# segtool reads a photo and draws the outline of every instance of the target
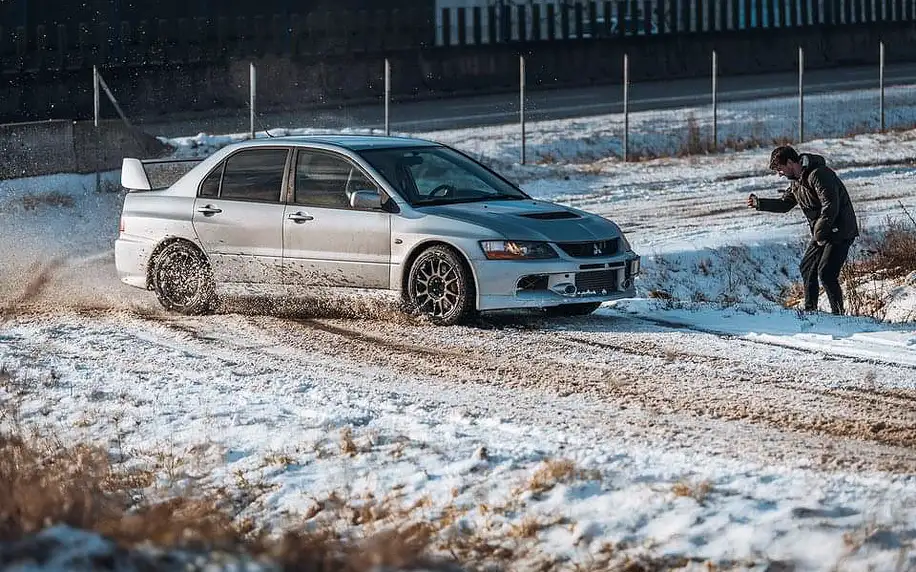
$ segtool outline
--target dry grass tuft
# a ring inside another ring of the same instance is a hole
[[[712,489],[711,483],[704,481],[694,486],[687,483],[681,482],[676,483],[672,488],[672,492],[679,497],[690,497],[694,499],[698,502],[703,502]]]
[[[546,492],[552,489],[557,485],[563,483],[569,483],[575,480],[596,480],[600,479],[600,474],[595,471],[587,471],[577,468],[573,461],[566,459],[559,460],[547,460],[542,465],[534,474],[531,478],[528,484],[528,489],[536,494]]]
[[[648,292],[648,298],[656,299],[669,300],[673,298],[671,294],[663,290],[653,289]]]
[[[35,210],[40,206],[60,207],[69,208],[73,207],[75,203],[73,197],[56,191],[34,194],[28,194],[22,197],[23,206],[26,211]]]
[[[906,216],[902,219],[889,216],[880,232],[872,233],[863,229],[860,248],[855,244],[847,262],[841,272],[841,280],[846,298],[847,314],[884,319],[887,312],[887,290],[897,282],[916,272],[916,222],[908,210],[900,205]]]
[[[558,484],[569,481],[574,475],[576,471],[576,466],[571,460],[549,460],[544,463],[542,467],[535,472],[530,481],[528,486],[529,490],[538,493],[545,492],[553,488]]]
[[[537,534],[544,526],[538,518],[533,516],[525,516],[519,524],[512,526],[511,536],[522,538],[534,538]]]
[[[296,460],[290,455],[283,453],[268,453],[264,458],[265,465],[273,466],[288,467],[297,464]]]
[[[357,446],[352,437],[352,430],[348,427],[341,430],[341,436],[340,449],[342,454],[349,456],[355,456],[359,451]]]
[[[886,279],[892,279],[904,277],[916,270],[916,221],[906,222],[893,218],[887,218],[884,231],[877,237],[867,237],[864,243],[864,247],[871,256],[859,264],[858,271],[879,275]]]
[[[560,161],[559,157],[553,152],[541,152],[535,162],[535,163],[541,165],[549,165],[558,164]]]

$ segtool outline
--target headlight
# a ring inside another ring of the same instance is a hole
[[[511,260],[544,259],[558,258],[556,251],[545,242],[504,241],[500,240],[495,240],[491,241],[481,241],[481,247],[486,257],[492,260]]]

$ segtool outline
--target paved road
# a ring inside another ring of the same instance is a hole
[[[518,122],[518,94],[477,96],[455,99],[391,104],[391,128],[396,131],[418,132],[445,129],[504,124]],[[528,92],[526,100],[526,115],[529,120],[559,119],[622,112],[623,93],[620,85]],[[347,128],[384,128],[384,108],[380,103],[375,105],[348,106],[330,110],[272,113],[261,114],[259,129],[284,127]],[[631,86],[630,109],[634,111],[682,107],[708,104],[711,99],[711,78],[636,83]],[[748,100],[798,94],[798,73],[780,73],[753,76],[723,77],[719,79],[719,102]],[[212,114],[147,124],[144,128],[157,135],[176,136],[203,132],[214,133],[247,131],[249,123],[248,112],[241,110],[230,115],[216,116]],[[811,71],[805,75],[805,94],[874,88],[878,87],[878,68],[874,66]],[[885,85],[916,85],[916,64],[898,64],[885,68]]]

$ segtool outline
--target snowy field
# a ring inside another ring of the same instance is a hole
[[[61,176],[0,182],[2,254],[0,375],[1,424],[46,428],[65,441],[103,444],[118,463],[155,469],[157,490],[178,490],[187,483],[234,491],[246,499],[237,516],[269,527],[321,520],[329,498],[420,506],[415,519],[457,514],[443,535],[474,535],[519,551],[514,567],[569,568],[646,557],[699,569],[780,570],[915,570],[916,554],[916,275],[890,285],[885,320],[800,314],[777,301],[798,278],[797,263],[808,232],[800,211],[779,215],[750,212],[743,204],[748,192],[775,196],[785,183],[766,171],[769,149],[623,163],[618,160],[620,116],[532,124],[529,149],[539,164],[517,165],[517,137],[509,127],[416,134],[452,144],[499,166],[532,195],[600,213],[619,222],[645,260],[636,299],[609,304],[587,319],[548,320],[529,314],[486,316],[474,325],[437,329],[404,319],[381,299],[324,300],[256,313],[240,303],[213,316],[189,318],[162,313],[151,294],[121,286],[114,275],[112,247],[122,195],[94,192],[94,177]],[[887,217],[903,217],[902,205],[916,213],[916,130],[809,142],[799,150],[823,153],[846,182],[865,230],[878,233]],[[672,149],[664,126],[682,111],[634,118],[639,145],[653,154]],[[206,153],[240,136],[168,134],[180,157]],[[749,123],[739,110],[719,121],[723,138],[739,138]],[[765,135],[783,128],[775,117],[754,117]],[[374,526],[337,523],[368,535]]]

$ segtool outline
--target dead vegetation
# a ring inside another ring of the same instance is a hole
[[[865,235],[862,248],[869,256],[858,264],[858,273],[871,273],[885,279],[893,279],[905,277],[916,270],[916,222],[905,209],[906,219],[889,217],[879,235]]]
[[[215,558],[221,562],[253,559],[281,570],[330,571],[346,572],[371,569],[477,570],[481,569],[510,570],[518,568],[641,571],[669,570],[685,562],[627,553],[628,545],[607,546],[586,563],[573,565],[542,554],[537,547],[538,534],[554,526],[572,526],[567,520],[524,513],[526,493],[548,491],[559,484],[600,477],[566,460],[547,460],[504,505],[459,506],[453,503],[437,509],[427,496],[408,502],[398,487],[385,496],[333,492],[313,500],[313,508],[283,524],[282,530],[272,529],[241,515],[246,507],[271,490],[267,483],[250,481],[238,473],[235,489],[198,490],[192,485],[165,495],[156,485],[164,470],[178,461],[166,459],[145,469],[127,468],[106,450],[83,445],[65,447],[60,440],[33,432],[24,437],[22,430],[0,434],[0,546],[18,546],[3,557],[18,562],[41,559],[48,544],[28,544],[35,534],[58,524],[99,534],[119,551],[110,557],[117,561],[150,547],[174,554],[197,554],[198,558]],[[521,516],[506,527],[475,523],[471,516],[475,510],[485,521],[488,515]],[[169,569],[176,565],[175,557],[157,564],[144,561],[146,570]],[[345,430],[340,453],[347,455],[354,438]],[[290,458],[281,455],[272,462],[289,463]],[[10,380],[16,376],[3,368]]]
[[[684,482],[677,482],[672,488],[672,492],[678,497],[687,497],[692,498],[701,504],[708,496],[712,489],[712,485],[707,480],[694,485]]]
[[[533,475],[528,484],[528,489],[536,494],[547,492],[560,484],[566,484],[575,481],[600,479],[600,474],[583,470],[577,467],[573,461],[566,459],[546,460]]]
[[[56,191],[51,191],[40,193],[32,193],[22,196],[22,202],[23,208],[27,211],[35,210],[42,206],[55,207],[70,208],[74,206],[75,202],[72,196]]]
[[[902,217],[888,217],[882,227],[876,232],[862,232],[861,245],[854,246],[848,261],[841,272],[841,280],[846,298],[847,312],[851,315],[871,317],[884,320],[887,316],[889,296],[892,290],[911,278],[916,271],[916,222],[908,210],[901,203]],[[916,320],[916,315],[908,318]]]

